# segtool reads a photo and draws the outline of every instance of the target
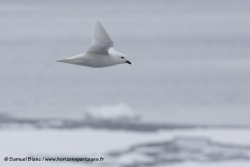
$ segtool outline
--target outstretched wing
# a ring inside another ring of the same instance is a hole
[[[98,53],[107,53],[110,47],[113,47],[113,42],[110,38],[106,31],[102,25],[100,21],[96,21],[96,22],[93,29],[92,38],[92,42],[87,51],[87,52]]]

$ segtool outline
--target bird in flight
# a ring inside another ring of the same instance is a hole
[[[87,52],[79,54],[75,56],[60,60],[57,60],[57,62],[60,62],[72,64],[79,65],[96,68],[99,68],[112,66],[120,64],[127,63],[131,65],[131,62],[127,59],[125,54],[115,51],[113,47],[113,42],[106,31],[102,25],[100,21],[96,21],[96,22],[93,29],[92,36],[92,42],[88,49],[87,48]]]

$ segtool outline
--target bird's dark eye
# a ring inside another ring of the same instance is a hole
[[[120,57],[123,59],[124,59],[124,57]]]

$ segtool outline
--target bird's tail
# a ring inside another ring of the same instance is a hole
[[[62,60],[57,60],[57,62],[60,62],[73,64],[77,63],[77,60],[73,59],[60,59]]]
[[[67,62],[67,59],[60,59],[62,60],[58,60],[55,62]]]
[[[65,59],[57,60],[57,62],[61,62],[71,64],[81,65],[81,61],[77,60],[79,59],[75,59],[67,58],[69,59]]]

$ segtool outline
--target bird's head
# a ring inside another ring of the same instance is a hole
[[[132,64],[127,58],[125,54],[118,52],[113,50],[111,53],[111,54],[119,64],[127,63],[131,65]]]
[[[124,54],[123,54],[119,56],[119,58],[122,64],[123,63],[127,63],[131,65],[132,63],[128,60]]]

